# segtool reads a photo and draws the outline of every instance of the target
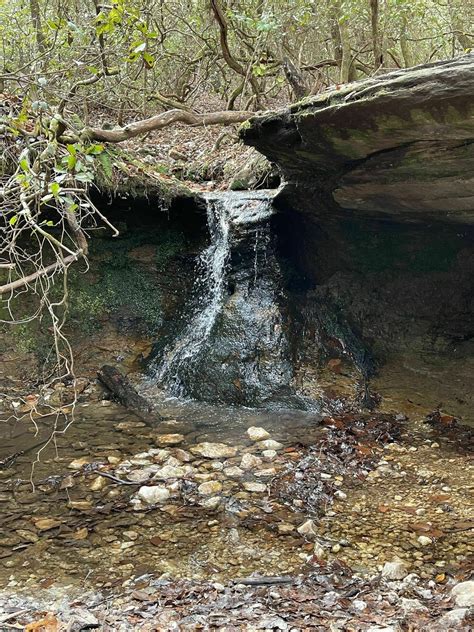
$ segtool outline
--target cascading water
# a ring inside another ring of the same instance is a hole
[[[248,404],[267,399],[271,392],[290,380],[289,365],[284,355],[287,347],[282,330],[282,320],[277,299],[279,291],[279,269],[271,242],[270,219],[274,211],[272,206],[273,192],[260,191],[256,192],[228,192],[208,195],[206,199],[210,243],[199,258],[198,273],[193,294],[193,306],[184,329],[155,361],[154,380],[174,396],[188,395],[200,399]]]
[[[191,316],[189,323],[183,332],[165,353],[156,375],[158,381],[166,385],[172,395],[183,395],[183,386],[180,375],[181,369],[189,363],[199,352],[209,336],[222,305],[225,285],[225,272],[230,253],[229,240],[229,219],[226,205],[219,199],[208,197],[206,201],[207,211],[207,221],[210,237],[210,244],[200,256],[196,286],[199,302]]]

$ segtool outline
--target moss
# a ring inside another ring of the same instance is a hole
[[[108,147],[103,153],[98,155],[95,165],[96,169],[95,178],[95,183],[101,192],[113,195],[125,195],[135,198],[155,197],[159,199],[161,207],[168,208],[174,199],[194,197],[196,194],[178,180],[167,176],[167,167],[159,163],[152,166],[140,160],[136,156],[116,147]]]

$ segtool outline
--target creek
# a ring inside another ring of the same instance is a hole
[[[273,192],[209,194],[205,198],[205,215],[208,237],[183,248],[192,255],[171,257],[171,275],[187,280],[162,301],[164,315],[145,354],[137,362],[136,328],[126,329],[132,361],[121,358],[140,391],[153,401],[164,420],[151,429],[137,417],[109,400],[91,378],[83,392],[71,425],[64,417],[5,416],[1,425],[0,461],[16,454],[0,471],[0,585],[9,592],[49,591],[49,595],[93,589],[115,589],[135,585],[137,578],[192,578],[226,582],[256,573],[263,575],[308,574],[315,549],[329,559],[339,559],[364,576],[379,572],[385,562],[400,559],[426,580],[460,569],[473,554],[472,460],[468,448],[437,432],[423,421],[441,401],[443,409],[472,424],[472,396],[468,388],[474,369],[465,353],[448,353],[449,345],[439,342],[440,353],[419,352],[425,331],[415,323],[417,342],[413,351],[385,347],[384,363],[374,370],[361,327],[350,327],[335,300],[316,296],[309,272],[302,276],[297,267],[308,252],[294,256],[294,226],[289,225],[286,211],[272,206]],[[316,457],[307,450],[324,443],[328,430],[321,421],[361,407],[360,386],[383,396],[378,411],[407,416],[400,438],[380,444],[360,439],[371,460],[357,475],[344,469],[320,470],[331,481],[332,493],[325,496],[308,484],[308,492],[320,494],[318,504],[293,503],[277,493],[278,481],[297,471],[297,463]],[[136,502],[138,487],[165,467],[171,468],[157,480],[169,491],[165,501],[149,504]],[[159,277],[161,273],[149,256],[151,235],[138,243],[132,232],[126,256]],[[251,426],[263,427],[281,446],[269,456],[245,432]],[[231,447],[228,455],[203,458],[192,451],[202,442],[219,443]],[[331,263],[329,255],[318,268],[322,285]],[[297,531],[309,519],[316,523],[314,534]],[[103,255],[109,245],[102,243],[98,264],[119,259]],[[393,283],[391,268],[386,275],[366,283]],[[100,331],[87,344],[105,345],[106,338]],[[163,443],[160,436],[182,435],[175,445]],[[53,439],[39,449],[36,445],[54,429]],[[319,243],[328,255],[329,230]],[[118,323],[127,322],[127,313],[120,304]],[[420,532],[430,539],[429,547],[418,543]],[[243,458],[254,458],[252,467],[242,468]],[[92,275],[100,273],[92,251]],[[211,482],[212,493],[198,491]],[[353,281],[347,273],[343,290]],[[111,349],[122,352],[113,338]],[[459,238],[459,251],[464,245],[465,236]]]

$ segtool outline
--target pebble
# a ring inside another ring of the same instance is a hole
[[[223,473],[224,471],[225,476],[232,478],[236,478],[241,477],[244,473],[244,472],[240,467],[234,466],[229,466],[231,467],[224,468]]]
[[[295,530],[295,526],[289,523],[282,522],[277,525],[278,532],[283,535],[291,533]]]
[[[159,480],[166,480],[174,478],[183,478],[185,475],[185,470],[183,467],[179,466],[165,465],[160,469],[156,472],[153,478]]]
[[[470,580],[458,584],[452,589],[451,594],[454,599],[457,606],[461,607],[465,607],[469,608],[474,606],[474,580]]]
[[[432,544],[432,542],[431,538],[428,537],[423,535],[421,535],[418,537],[418,541],[421,545],[422,546],[427,546],[431,544]]]
[[[37,530],[42,531],[48,531],[61,525],[61,521],[56,519],[50,518],[41,518],[37,519],[34,519],[34,524]]]
[[[308,520],[301,524],[297,529],[298,533],[302,535],[317,535],[317,532],[315,524],[313,520],[309,519]]]
[[[347,494],[340,490],[337,490],[334,495],[338,498],[338,499],[343,500],[347,499]]]
[[[243,455],[241,460],[240,467],[244,470],[249,470],[258,467],[262,464],[262,459],[259,457],[248,453]]]
[[[243,486],[246,491],[258,493],[262,493],[266,491],[267,490],[267,486],[265,484],[256,482],[245,482]]]
[[[237,455],[237,448],[221,443],[217,443],[203,442],[190,448],[191,453],[200,455],[206,458],[216,459],[221,458],[230,458]]]
[[[222,490],[222,484],[218,481],[208,481],[201,484],[198,488],[198,492],[202,495],[212,495],[218,493]]]
[[[168,500],[170,496],[170,492],[166,487],[162,486],[142,486],[138,491],[137,495],[139,499],[148,504],[156,504]]]
[[[268,440],[259,441],[258,443],[258,447],[263,450],[272,450],[277,451],[282,449],[283,448],[283,444],[271,439],[266,439]]]
[[[205,508],[210,510],[215,509],[220,505],[221,499],[218,495],[213,497],[207,498],[199,502],[199,505]]]
[[[260,477],[266,478],[270,478],[276,475],[277,472],[275,468],[271,467],[271,468],[262,469],[255,472],[255,476]]]
[[[277,452],[274,450],[263,450],[262,455],[264,461],[269,462],[273,461],[277,456]]]
[[[382,569],[382,577],[383,577],[389,580],[400,580],[404,578],[408,575],[408,571],[404,563],[400,561],[395,561],[391,562],[386,562]]]
[[[82,457],[72,461],[68,466],[69,469],[78,470],[82,469],[83,466],[90,463],[91,461],[92,460],[88,457]]]
[[[184,441],[184,435],[177,433],[172,433],[170,434],[163,434],[159,435],[155,438],[155,442],[158,447],[174,446],[178,445]]]
[[[97,476],[92,482],[89,488],[92,491],[99,491],[105,487],[107,483],[105,477],[99,476]]]
[[[246,430],[249,437],[252,441],[260,441],[265,440],[270,438],[270,434],[264,429],[265,428],[252,426]]]

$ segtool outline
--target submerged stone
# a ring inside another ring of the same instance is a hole
[[[148,504],[157,504],[165,501],[169,499],[170,495],[169,491],[166,487],[160,486],[145,486],[138,489],[137,497],[142,501]]]
[[[408,574],[408,570],[406,566],[403,562],[399,561],[394,561],[392,562],[386,562],[383,567],[382,572],[382,577],[389,580],[401,580],[405,578]]]
[[[197,454],[206,458],[214,459],[225,458],[230,458],[237,455],[237,448],[221,443],[217,443],[203,442],[190,448],[190,450],[193,454]]]
[[[268,439],[270,438],[270,434],[264,429],[265,428],[252,426],[246,430],[249,437],[252,441],[259,441],[263,440]]]

